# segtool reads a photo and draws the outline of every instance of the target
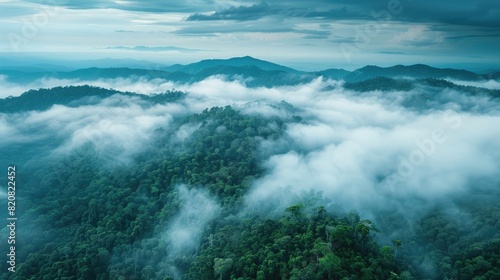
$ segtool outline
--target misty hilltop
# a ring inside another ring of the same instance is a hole
[[[478,82],[498,79],[498,73],[494,72],[487,74],[479,74],[464,70],[435,68],[427,65],[417,65],[405,66],[399,65],[385,68],[373,66],[367,66],[351,72],[343,69],[330,69],[314,72],[301,71],[247,56],[238,58],[205,60],[187,65],[176,64],[168,67],[157,64],[151,64],[141,68],[99,68],[95,67],[69,71],[43,71],[38,68],[32,72],[28,66],[24,66],[18,69],[12,68],[0,69],[0,76],[6,83],[21,84],[35,84],[40,81],[48,83],[52,80],[69,80],[66,84],[71,85],[78,82],[87,82],[103,79],[131,79],[137,82],[141,80],[150,81],[157,79],[182,84],[199,82],[214,76],[220,76],[230,81],[243,82],[246,86],[255,87],[293,86],[310,82],[320,77],[325,79],[340,80],[347,82],[360,82],[377,78],[406,79],[416,80],[421,79],[441,79],[452,81]]]
[[[187,65],[183,65],[177,64],[172,66],[166,67],[162,69],[168,72],[182,72],[190,74],[194,74],[198,73],[203,70],[215,69],[222,66],[229,67],[249,67],[254,66],[262,70],[267,71],[278,71],[290,73],[296,73],[300,72],[294,69],[266,61],[254,58],[249,56],[243,57],[238,57],[227,59],[215,59],[203,60],[199,62]]]
[[[99,68],[95,67],[63,72],[46,72],[42,71],[26,72],[15,70],[0,70],[0,78],[10,87],[9,92],[23,87],[34,88],[24,93],[19,91],[11,94],[11,98],[0,99],[0,111],[7,112],[48,109],[52,105],[84,104],[117,94],[136,96],[141,99],[152,98],[158,101],[174,98],[162,96],[164,92],[175,93],[175,87],[182,88],[192,84],[202,83],[206,80],[215,79],[239,83],[247,87],[255,88],[264,87],[268,88],[303,85],[321,79],[328,81],[322,91],[327,91],[335,88],[337,82],[343,83],[342,87],[356,94],[376,91],[389,92],[399,91],[404,92],[419,92],[407,99],[405,105],[415,107],[427,102],[435,102],[443,104],[452,101],[453,96],[448,95],[446,91],[455,90],[473,96],[485,96],[495,98],[500,96],[499,82],[493,78],[496,74],[481,75],[464,70],[434,68],[426,65],[396,66],[385,68],[373,66],[367,66],[351,72],[341,69],[332,69],[316,72],[305,72],[246,56],[237,58],[205,60],[187,65],[178,64],[167,67],[156,65],[154,69],[110,68]],[[98,87],[93,89],[88,86]]]
[[[16,273],[0,274],[1,279],[270,279],[500,279],[500,204],[500,141],[500,83],[495,73],[484,75],[463,70],[435,68],[425,65],[383,67],[367,66],[351,72],[334,68],[316,72],[301,71],[247,56],[238,58],[205,60],[189,65],[68,69],[48,64],[52,71],[40,70],[44,65],[0,69],[0,131],[9,136],[0,138],[1,170],[15,166],[17,233],[15,257]],[[7,198],[13,194],[2,189],[0,197]],[[3,227],[0,233],[7,237],[10,229]],[[4,261],[1,268],[6,270],[10,264]],[[2,248],[9,250],[5,241]]]

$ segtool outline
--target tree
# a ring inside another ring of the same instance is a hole
[[[394,257],[396,258],[397,253],[399,248],[401,247],[402,243],[402,241],[400,240],[392,240],[392,244],[394,245],[395,249]]]
[[[291,214],[292,216],[298,220],[301,216],[302,215],[301,211],[303,207],[303,205],[301,204],[298,204],[291,206],[285,209],[285,212],[287,212]]]
[[[227,259],[221,258],[215,258],[214,261],[214,270],[215,274],[219,274],[219,279],[222,280],[223,276],[231,267],[233,263],[233,259],[231,258],[225,258]]]
[[[341,259],[332,252],[331,252],[329,253],[328,253],[323,257],[319,259],[319,261],[320,267],[326,270],[328,274],[328,279],[332,279],[332,273],[336,271],[341,269]]]
[[[363,220],[359,222],[358,222],[355,227],[356,235],[361,234],[361,239],[360,237],[361,245],[362,250],[364,246],[368,240],[368,237],[371,231],[380,232],[373,222],[369,220]]]

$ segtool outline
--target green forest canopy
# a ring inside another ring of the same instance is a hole
[[[390,218],[382,221],[383,228],[353,212],[336,212],[319,205],[307,208],[300,204],[285,206],[280,217],[270,217],[257,213],[238,216],[246,193],[254,180],[264,173],[259,161],[258,139],[277,139],[282,136],[288,123],[302,121],[298,116],[288,120],[245,115],[228,106],[213,108],[177,119],[173,125],[156,131],[154,145],[136,157],[134,163],[103,168],[99,158],[90,147],[84,147],[63,158],[46,162],[31,176],[24,176],[25,195],[21,210],[23,227],[19,232],[19,265],[15,274],[3,274],[4,279],[167,279],[179,277],[186,279],[444,279],[500,279],[500,241],[498,237],[500,210],[495,201],[461,200],[456,202],[472,216],[470,223],[464,224],[438,209],[412,224],[413,231],[396,238],[378,238],[392,235],[380,229],[391,229]],[[202,189],[222,207],[217,219],[211,220],[201,231],[200,244],[180,254],[174,254],[164,235],[167,226],[181,208],[180,184],[189,189]],[[186,141],[173,141],[172,134],[183,125],[199,126]]]

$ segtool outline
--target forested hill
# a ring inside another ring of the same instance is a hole
[[[294,92],[278,87],[257,92],[254,87],[235,96],[229,83],[220,88],[223,93],[201,94],[171,90],[153,96],[89,86],[59,87],[29,91],[20,96],[0,100],[0,128],[11,136],[0,139],[1,169],[6,170],[8,164],[16,165],[16,272],[0,274],[1,279],[382,279],[500,279],[500,214],[498,180],[483,174],[496,168],[496,149],[488,150],[482,164],[473,164],[477,171],[463,185],[445,180],[455,165],[474,169],[468,162],[458,161],[442,164],[440,155],[425,157],[426,163],[436,160],[441,171],[412,181],[411,175],[389,192],[380,182],[390,176],[388,169],[376,169],[394,159],[379,150],[393,148],[391,140],[422,129],[421,123],[439,125],[441,109],[455,108],[464,130],[471,129],[474,133],[454,135],[451,127],[447,131],[447,142],[435,149],[456,145],[453,161],[461,150],[473,161],[474,152],[483,155],[482,147],[495,147],[495,129],[483,135],[476,128],[484,126],[483,120],[495,122],[496,100],[484,88],[478,91],[437,80],[406,81],[386,78],[372,81],[394,88],[375,93],[366,83],[351,83],[340,89],[308,84]],[[436,181],[445,186],[443,195],[435,194],[426,186]],[[422,163],[415,176],[430,169]],[[405,155],[399,145],[393,156]],[[292,188],[293,184],[308,186],[312,180],[312,187]],[[416,150],[410,137],[410,155]],[[9,249],[5,241],[0,247],[3,252]],[[7,271],[8,262],[2,262],[1,270]],[[5,226],[0,234],[6,237],[9,233]],[[466,118],[479,122],[469,125]],[[384,135],[391,125],[396,128]],[[423,189],[426,196],[416,194]]]
[[[176,273],[184,274],[186,279],[207,279],[236,277],[243,279],[274,279],[282,277],[297,279],[317,279],[353,276],[369,278],[398,279],[398,274],[410,276],[394,261],[392,245],[383,248],[373,240],[373,235],[379,231],[371,221],[362,219],[355,213],[344,216],[327,212],[323,207],[306,209],[300,204],[282,208],[283,217],[277,220],[251,213],[241,220],[234,217],[241,205],[243,196],[253,179],[263,174],[256,150],[258,138],[275,139],[282,135],[285,124],[282,120],[245,116],[229,107],[212,109],[181,119],[172,128],[157,130],[155,145],[138,156],[134,165],[102,170],[100,155],[83,148],[68,156],[47,162],[19,184],[24,187],[22,217],[26,224],[19,234],[19,257],[21,263],[13,279],[41,278],[98,279],[120,278],[126,274],[128,279],[163,279]],[[174,135],[176,130],[187,126],[199,126],[188,141],[179,142]],[[174,240],[177,231],[191,231],[184,241]],[[182,218],[168,228],[166,222],[179,211]],[[182,205],[187,202],[193,209],[185,210]],[[21,167],[20,176],[27,174]],[[164,234],[164,230],[171,231],[170,236]]]
[[[388,67],[366,66],[353,71],[349,71],[342,69],[333,68],[320,71],[301,71],[277,64],[247,56],[237,58],[204,60],[191,64],[166,66],[152,63],[147,67],[140,68],[118,67],[99,68],[94,67],[69,71],[47,71],[39,70],[30,72],[24,68],[14,69],[8,68],[0,70],[0,77],[4,76],[7,82],[18,84],[25,84],[34,83],[40,80],[53,80],[51,79],[78,81],[90,81],[110,79],[130,79],[135,81],[160,79],[181,84],[198,82],[213,76],[223,76],[228,80],[244,82],[248,87],[267,87],[296,85],[310,82],[319,77],[350,82],[359,82],[381,77],[397,79],[440,79],[468,81],[482,81],[498,79],[498,73],[480,74],[465,70],[433,67],[426,65],[399,65]]]
[[[49,89],[40,89],[28,91],[17,97],[11,97],[0,99],[0,112],[8,113],[29,111],[32,110],[44,110],[48,109],[53,105],[62,105],[74,107],[97,104],[104,99],[118,94],[124,96],[133,97],[152,104],[181,101],[188,93],[175,90],[167,90],[166,92],[147,95],[121,91],[86,85],[80,86],[72,86],[56,87]],[[458,85],[448,81],[440,79],[424,79],[414,80],[378,77],[373,79],[357,82],[347,82],[342,86],[346,89],[360,93],[376,91],[389,92],[399,91],[408,92],[418,88],[425,88],[425,91],[421,91],[407,100],[406,106],[422,108],[422,102],[437,101],[444,104],[452,100],[453,96],[446,96],[442,91],[449,90],[453,90],[464,93],[471,96],[484,96],[490,98],[500,98],[500,89],[488,89],[479,87]]]
[[[265,71],[278,71],[290,73],[296,73],[301,72],[294,69],[273,63],[248,56],[243,57],[237,57],[224,60],[225,59],[216,59],[202,60],[202,61],[186,65],[182,65],[178,64],[167,67],[164,67],[161,69],[170,72],[182,72],[190,74],[194,74],[198,73],[204,69],[209,69],[218,67],[222,66],[229,67],[245,67],[254,66]]]
[[[73,86],[57,87],[49,89],[45,89],[31,90],[24,93],[18,97],[9,97],[4,99],[0,99],[0,112],[6,113],[21,112],[36,110],[41,111],[49,109],[52,105],[62,105],[72,107],[76,107],[88,105],[93,105],[97,104],[104,99],[116,95],[120,95],[130,97],[134,97],[140,100],[146,101],[150,101],[154,103],[160,103],[178,101],[183,98],[184,93],[177,91],[168,91],[164,93],[152,95],[146,95],[120,91],[111,89],[106,89],[93,86],[84,85],[82,86]]]

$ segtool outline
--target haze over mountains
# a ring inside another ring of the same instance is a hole
[[[302,71],[270,62],[254,58],[249,56],[226,59],[209,59],[186,65],[177,64],[170,66],[166,66],[145,61],[135,61],[131,62],[126,60],[106,60],[86,61],[86,64],[101,65],[96,67],[90,67],[91,69],[95,68],[106,69],[131,69],[138,70],[143,69],[154,71],[173,73],[178,72],[194,75],[204,71],[208,72],[212,71],[215,74],[224,74],[224,69],[232,69],[236,72],[245,73],[245,69],[254,67],[267,72],[283,72],[295,74],[321,74],[333,78],[343,78],[348,81],[356,81],[363,80],[380,76],[389,77],[437,78],[452,78],[470,80],[476,80],[485,79],[492,76],[498,78],[499,71],[492,71],[489,73],[478,74],[470,71],[447,68],[437,68],[421,64],[412,65],[408,66],[398,65],[390,67],[366,66],[353,71],[349,71],[342,69],[328,69],[312,72]],[[75,71],[59,71],[55,69],[71,69],[67,67],[53,64],[30,64],[26,62],[26,66],[8,66],[0,67],[0,71],[5,74],[16,71],[27,73],[32,73],[43,72],[38,74],[38,76],[48,75],[46,73],[68,73],[66,77],[72,77],[76,76]],[[120,67],[119,64],[136,65],[135,67]],[[116,73],[117,77],[128,73]],[[109,68],[104,66],[109,64]]]
[[[17,69],[9,68],[0,70],[0,78],[7,83],[11,83],[14,85],[31,84],[35,87],[48,87],[53,80],[63,80],[53,85],[66,85],[106,79],[127,79],[148,81],[159,79],[179,84],[184,84],[198,82],[212,76],[220,75],[227,79],[240,81],[250,87],[258,87],[291,86],[310,82],[319,77],[326,79],[342,80],[348,83],[360,82],[381,77],[393,79],[405,79],[412,84],[414,80],[433,79],[445,79],[449,81],[462,81],[474,86],[474,82],[495,81],[500,78],[500,72],[495,72],[484,74],[478,74],[470,71],[453,69],[441,69],[419,64],[408,66],[399,65],[388,67],[366,66],[351,72],[343,69],[330,69],[314,72],[301,71],[247,56],[238,58],[205,60],[187,65],[176,64],[171,66],[153,65],[143,68],[114,67],[108,68],[99,68],[95,67],[69,71],[42,71],[43,65],[37,65],[35,69],[25,65]],[[495,85],[491,82],[494,89],[499,89]],[[22,92],[18,92],[10,95],[18,95]]]
[[[409,279],[494,279],[500,275],[497,255],[500,244],[499,174],[500,170],[500,85],[497,74],[480,74],[463,70],[434,68],[424,65],[381,67],[367,66],[351,72],[339,68],[307,73],[247,56],[225,60],[205,60],[193,64],[136,68],[90,68],[62,71],[30,71],[26,68],[0,70],[0,132],[9,137],[0,138],[1,170],[14,163],[18,169],[19,230],[18,271],[1,279],[51,278],[88,279],[259,279]]]
[[[4,223],[0,235],[0,280],[52,279],[95,280],[500,280],[500,0],[387,0],[314,0],[310,1],[218,0],[158,1],[144,0],[100,0],[80,1],[0,0],[0,210]]]

